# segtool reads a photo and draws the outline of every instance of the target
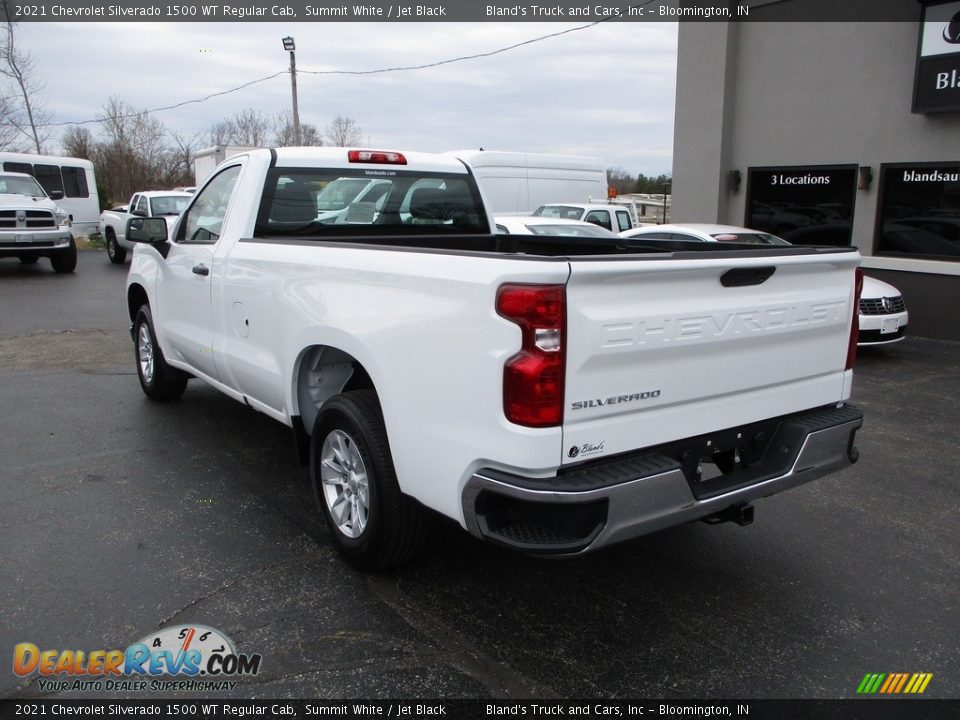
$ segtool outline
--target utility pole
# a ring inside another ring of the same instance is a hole
[[[295,47],[295,42],[293,36],[287,36],[282,39],[284,49],[289,51],[290,59],[290,69],[292,96],[292,111],[295,142],[299,147],[302,143],[298,107],[296,72]]]

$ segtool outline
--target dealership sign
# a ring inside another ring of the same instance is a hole
[[[950,111],[960,111],[960,1],[924,5],[918,49],[918,58],[913,101],[913,112],[922,113]]]

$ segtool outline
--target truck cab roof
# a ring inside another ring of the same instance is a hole
[[[402,169],[432,172],[467,174],[467,169],[463,161],[448,155],[419,152],[333,147],[297,147],[250,151],[252,155],[263,153],[275,153],[277,167],[308,167],[321,166],[327,168],[355,169],[369,167],[374,178],[374,168]],[[403,162],[377,162],[378,159],[385,159],[389,156],[398,156]],[[362,159],[367,156],[371,159]]]

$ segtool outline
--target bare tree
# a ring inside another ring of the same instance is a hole
[[[6,122],[20,133],[28,138],[38,154],[43,152],[43,144],[48,138],[44,128],[49,119],[41,94],[44,88],[43,82],[36,77],[34,60],[29,53],[21,50],[16,44],[15,23],[10,21],[12,14],[8,0],[0,0],[0,5],[7,20],[4,34],[0,44],[0,74],[7,79],[12,88],[12,92],[8,93],[11,113],[5,115]]]
[[[208,130],[208,143],[212,146],[227,145],[231,143],[234,132],[233,126],[230,120],[224,120],[210,126]]]
[[[17,144],[22,142],[25,138],[21,135],[18,129],[11,121],[11,117],[15,111],[12,99],[5,95],[0,95],[0,149],[15,151],[24,149]]]
[[[186,137],[170,130],[169,135],[172,142],[167,154],[167,159],[164,177],[164,184],[169,187],[193,184],[193,165],[195,153],[201,147],[202,139],[199,133]]]
[[[291,111],[286,111],[279,114],[276,118],[274,127],[275,131],[274,140],[274,145],[278,147],[287,147],[296,145],[296,140]],[[300,146],[320,146],[324,144],[322,138],[314,125],[301,123],[300,128]]]
[[[170,151],[165,142],[167,132],[162,122],[145,111],[138,111],[117,97],[112,97],[107,102],[98,118],[105,138],[96,144],[94,161],[110,199],[114,201],[124,200],[136,191],[162,188],[167,181]]]
[[[362,144],[362,130],[356,122],[356,121],[350,118],[338,115],[327,127],[325,133],[331,145],[339,147],[353,146]]]
[[[262,147],[268,144],[273,125],[270,117],[255,109],[249,108],[235,114],[231,117],[214,124],[208,128],[207,135],[210,145],[240,145],[258,147]]]
[[[252,109],[249,109],[236,113],[230,121],[233,127],[232,144],[256,147],[262,147],[268,144],[272,124],[270,118],[259,111]]]
[[[86,159],[92,159],[95,153],[96,145],[92,132],[87,128],[79,126],[71,126],[66,130],[61,138],[61,144],[64,154],[68,156]]]

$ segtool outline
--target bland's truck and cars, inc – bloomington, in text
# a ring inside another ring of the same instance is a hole
[[[149,398],[178,399],[193,377],[290,427],[335,545],[351,563],[368,570],[408,561],[425,544],[429,511],[451,518],[479,538],[532,554],[574,555],[694,519],[751,521],[754,501],[845,467],[856,460],[855,438],[862,412],[848,403],[857,335],[858,253],[852,248],[653,242],[498,234],[469,165],[454,156],[335,148],[292,148],[241,153],[221,163],[169,229],[165,218],[131,218],[125,235],[136,244],[125,293],[140,381]],[[317,197],[326,185],[344,178],[386,181],[336,212],[318,208]]]

